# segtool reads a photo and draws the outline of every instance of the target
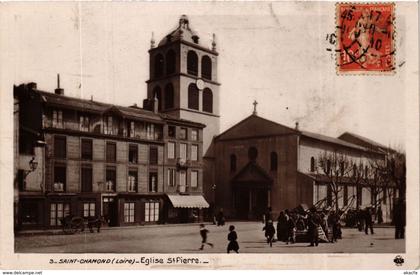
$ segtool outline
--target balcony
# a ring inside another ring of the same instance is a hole
[[[115,192],[115,186],[114,182],[109,180],[108,182],[107,180],[104,186],[104,191],[107,192]]]
[[[64,183],[60,182],[55,182],[53,185],[53,191],[56,192],[64,192]]]

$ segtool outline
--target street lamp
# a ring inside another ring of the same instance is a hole
[[[25,170],[24,175],[24,187],[25,185],[24,190],[26,187],[26,179],[29,174],[37,169],[38,163],[39,162],[35,161],[35,157],[31,157],[33,158],[29,161],[29,166],[30,170]]]

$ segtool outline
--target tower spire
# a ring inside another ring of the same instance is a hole
[[[64,89],[60,88],[60,74],[57,74],[57,88],[55,90],[55,94],[64,95]]]

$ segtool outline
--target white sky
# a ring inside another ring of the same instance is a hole
[[[268,2],[225,3],[221,2],[139,3],[67,3],[27,3],[8,4],[5,10],[8,33],[9,56],[15,63],[9,68],[15,84],[32,81],[37,82],[39,89],[53,91],[56,85],[56,73],[61,73],[61,85],[67,95],[89,99],[92,95],[95,100],[122,105],[141,104],[146,95],[146,81],[149,76],[149,54],[151,32],[154,31],[156,43],[177,26],[180,15],[187,14],[190,20],[190,25],[198,34],[202,45],[210,47],[212,33],[216,34],[219,54],[218,67],[218,80],[221,84],[220,97],[221,132],[251,114],[253,99],[258,101],[258,115],[292,127],[297,119],[302,129],[336,137],[347,130],[375,140],[385,145],[405,146],[406,97],[409,92],[406,83],[407,75],[406,66],[402,65],[394,76],[337,76],[335,70],[335,58],[325,48],[332,48],[325,36],[335,30],[335,3],[282,2],[272,4]],[[409,13],[412,3],[398,3],[396,26],[401,29],[396,39],[397,53],[397,66],[406,60],[405,19],[398,14]]]

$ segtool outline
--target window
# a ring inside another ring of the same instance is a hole
[[[81,171],[81,186],[82,192],[92,192],[92,167],[90,166],[82,166]]]
[[[128,129],[129,129],[128,133],[128,137],[135,137],[135,122],[133,121],[129,121],[128,124]]]
[[[340,172],[341,176],[344,176],[345,169],[345,165],[343,161],[342,160],[339,164]]]
[[[88,139],[82,139],[81,142],[81,158],[84,160],[92,160],[93,150],[92,140]]]
[[[167,181],[168,186],[175,186],[176,180],[175,178],[176,174],[176,170],[172,168],[169,168],[168,171],[168,183]]]
[[[212,79],[212,68],[211,59],[206,55],[202,57],[201,66],[201,74],[203,78],[210,80]]]
[[[191,171],[191,184],[190,182],[191,187],[195,188],[198,187],[198,171]]]
[[[85,115],[81,115],[79,118],[79,127],[80,131],[88,132],[89,130],[89,117]]]
[[[60,110],[53,110],[53,119],[52,124],[54,128],[63,128],[63,112]]]
[[[273,171],[277,171],[278,164],[278,160],[277,153],[275,152],[271,152],[270,157],[270,170]]]
[[[232,154],[230,157],[230,171],[232,172],[236,171],[236,156]]]
[[[157,174],[156,172],[153,172],[149,173],[149,192],[156,192],[158,191],[157,182]]]
[[[149,163],[153,165],[159,164],[158,163],[158,148],[156,147],[150,147],[149,158]]]
[[[108,142],[106,144],[106,161],[109,162],[116,162],[116,143]]]
[[[130,170],[128,174],[128,184],[127,188],[128,192],[137,192],[137,185],[138,179],[137,181],[138,175],[138,174],[137,170]]]
[[[168,142],[167,153],[168,160],[169,159],[175,159],[175,143],[173,142]]]
[[[174,50],[171,49],[167,52],[166,57],[166,72],[168,75],[171,74],[175,73],[176,69],[176,54]]]
[[[197,76],[198,74],[198,58],[197,54],[193,51],[188,51],[187,58],[187,73],[193,75]]]
[[[365,172],[364,170],[365,178],[368,178],[368,166],[365,166]]]
[[[191,140],[196,141],[198,140],[198,130],[194,129],[192,129],[191,132]]]
[[[130,202],[128,203],[124,203],[124,222],[127,223],[133,223],[135,219],[134,220],[135,214],[135,204],[134,202]]]
[[[164,97],[165,105],[165,109],[169,109],[174,107],[174,89],[172,84],[170,83],[165,86],[165,93]]]
[[[187,139],[187,129],[185,128],[180,128],[180,133],[179,138],[185,140]]]
[[[172,138],[175,138],[176,136],[176,127],[174,126],[168,126],[168,136]]]
[[[55,158],[64,159],[66,158],[66,137],[62,136],[55,136],[54,139],[54,156]]]
[[[213,94],[211,90],[207,88],[206,87],[203,91],[203,111],[206,112],[212,113],[213,111]]]
[[[353,177],[357,177],[357,167],[355,163],[353,166]]]
[[[65,192],[66,188],[66,166],[63,164],[55,164],[54,169],[54,178],[53,191],[58,192]]]
[[[88,217],[95,217],[96,215],[95,210],[96,204],[93,202],[85,202],[87,203],[83,203],[83,217],[87,218]]]
[[[112,135],[114,133],[113,128],[113,117],[111,116],[109,116],[105,118],[104,128],[104,132],[105,134],[109,134]]]
[[[162,109],[162,97],[161,88],[158,86],[156,86],[153,90],[153,97],[156,98],[157,98],[158,102],[158,111],[161,111]]]
[[[199,110],[199,91],[196,85],[196,84],[191,83],[188,87],[188,108],[190,109]]]
[[[180,171],[179,176],[180,174],[180,179],[179,184],[180,186],[185,188],[187,183],[186,180],[186,175],[185,171]]]
[[[19,209],[22,221],[22,224],[37,224],[41,222],[39,218],[39,203],[30,201],[21,201],[20,204],[20,209]]]
[[[130,144],[129,147],[129,163],[133,163],[134,164],[138,162],[138,146],[135,144]]]
[[[311,157],[310,162],[310,170],[311,172],[315,172],[315,158],[313,157]]]
[[[326,168],[327,174],[330,174],[331,168],[331,162],[328,158],[326,165],[328,166]]]
[[[191,145],[191,160],[194,161],[198,161],[198,145],[193,145],[195,144]]]
[[[155,137],[155,125],[151,123],[146,123],[146,138],[150,140],[153,140]]]
[[[187,144],[183,143],[181,143],[180,146],[180,154],[179,156],[182,161],[186,161],[187,157]]]
[[[157,222],[159,219],[159,202],[146,202],[145,205],[145,222]]]
[[[161,77],[163,74],[164,63],[164,59],[162,54],[158,54],[155,56],[154,65],[154,76],[157,77]]]
[[[61,225],[61,223],[60,219],[61,219],[69,215],[70,215],[70,207],[69,203],[51,203],[50,206],[50,225],[53,226],[57,226]]]
[[[115,167],[107,167],[106,172],[106,180],[105,191],[115,192],[116,190],[116,172]]]

